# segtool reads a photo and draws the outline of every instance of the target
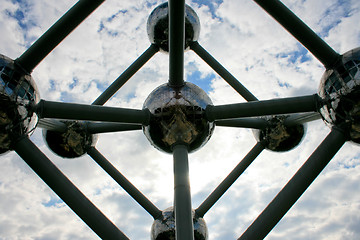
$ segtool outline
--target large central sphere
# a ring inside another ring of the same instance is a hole
[[[5,56],[0,54],[0,153],[4,153],[8,151],[16,138],[29,135],[34,129],[37,123],[38,118],[32,109],[33,105],[39,102],[39,96],[36,84],[30,74],[24,71],[21,67],[17,66],[13,60]]]
[[[344,53],[340,62],[332,69],[326,70],[322,77],[319,89],[319,96],[321,97],[323,104],[320,110],[321,115],[326,123],[331,126],[339,126],[348,132],[350,140],[356,143],[360,143],[360,47]]]
[[[172,147],[176,144],[187,144],[189,152],[195,151],[204,145],[210,138],[214,128],[214,123],[207,120],[204,113],[206,106],[213,103],[202,89],[191,83],[185,82],[184,86],[176,89],[171,87],[166,83],[157,88],[149,95],[142,108],[148,108],[152,115],[149,125],[143,128],[145,135],[153,146],[160,150],[170,153],[172,152]]]

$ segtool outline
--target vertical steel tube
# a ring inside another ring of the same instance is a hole
[[[128,239],[110,220],[106,218],[101,211],[97,209],[95,205],[88,200],[58,168],[26,137],[23,137],[16,142],[13,147],[17,153],[33,170],[67,205],[91,228],[100,238],[109,240],[116,239],[123,240]]]
[[[125,191],[137,202],[155,219],[161,216],[162,212],[149,200],[124,176],[94,147],[91,147],[88,151],[89,156],[91,156],[99,166],[103,168]]]
[[[152,44],[149,48],[130,65],[112,84],[91,104],[96,105],[103,105],[122,87],[140,68],[155,54],[159,51],[159,49],[156,45]]]
[[[192,215],[192,209],[189,176],[188,155],[188,151],[186,145],[175,145],[173,148],[174,172],[174,200],[175,216],[176,236],[176,240],[194,240],[193,220]]]
[[[327,68],[330,68],[334,66],[340,57],[340,55],[336,52],[299,18],[282,3],[278,0],[253,0],[258,4],[276,20],[306,48]]]
[[[211,208],[239,177],[247,168],[254,160],[264,149],[264,147],[262,143],[258,142],[251,150],[243,159],[231,172],[220,184],[207,198],[195,211],[195,212],[198,216],[203,217],[207,211]]]
[[[216,72],[232,87],[246,100],[249,101],[257,101],[258,99],[247,89],[229,72],[212,56],[197,42],[193,42],[190,44],[190,48],[201,58]]]
[[[65,38],[87,17],[101,4],[105,1],[103,0],[80,0],[53,25],[28,49],[18,58],[14,61],[19,65],[27,71],[31,72],[57,45]]]
[[[169,85],[176,88],[184,86],[184,58],[185,36],[185,0],[169,0]]]
[[[287,212],[295,203],[325,167],[346,141],[346,136],[339,128],[333,128],[333,129],[303,165],[272,201],[249,227],[238,240],[259,240],[265,238],[267,235]]]

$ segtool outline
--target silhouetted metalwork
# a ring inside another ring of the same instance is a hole
[[[149,60],[154,54],[158,52],[159,49],[157,45],[152,44],[142,55],[117,78],[92,104],[95,105],[102,105],[106,103],[127,81]]]
[[[190,187],[189,173],[188,154],[188,150],[186,145],[182,144],[178,144],[173,146],[174,178],[174,207],[176,235],[176,239],[185,240],[194,240],[194,232],[192,212],[192,207]]]
[[[91,105],[40,100],[39,93],[30,73],[69,33],[103,2],[99,0],[80,0],[27,50],[15,61],[0,54],[0,154],[13,149],[73,211],[102,239],[128,239],[119,229],[100,212],[28,138],[36,126],[44,128],[44,139],[56,155],[67,158],[79,157],[87,153],[138,203],[154,218],[151,234],[151,239],[202,240],[208,238],[207,228],[203,217],[264,149],[275,151],[287,151],[297,147],[305,133],[304,123],[322,118],[332,129],[330,133],[280,192],[239,239],[263,239],[274,227],[310,185],[346,141],[360,143],[360,110],[359,106],[360,84],[360,48],[351,50],[342,55],[336,52],[283,4],[277,0],[254,0],[262,7],[310,51],[325,66],[326,70],[321,80],[319,94],[260,101],[198,43],[200,24],[195,11],[185,4],[184,0],[172,0],[159,6],[150,14],[147,25],[151,46],[128,67]],[[174,171],[174,206],[161,211],[112,165],[95,147],[98,133],[140,130],[140,128],[154,147],[173,155]],[[244,158],[196,210],[192,210],[189,173],[188,154],[202,147],[209,139],[215,126],[252,128],[258,142]],[[169,53],[169,80],[153,91],[145,101],[142,109],[134,109],[102,106],[159,50]],[[184,51],[190,48],[201,58],[248,102],[214,106],[205,92],[194,84],[184,81]]]
[[[16,152],[33,170],[69,207],[100,237],[103,239],[117,239],[124,240],[128,239],[114,224],[103,215],[103,213],[94,206],[72,183],[27,137],[22,137],[14,143],[13,147]]]
[[[106,0],[79,0],[77,4],[76,4],[66,13],[50,28],[33,44],[18,58],[15,60],[17,64],[27,71],[30,74],[36,66],[65,38],[87,17],[100,5]]]
[[[253,0],[258,4],[274,18],[302,44],[327,68],[332,68],[340,58],[340,55],[337,53],[311,29],[279,0]]]
[[[232,87],[246,100],[249,101],[257,101],[258,99],[248,90],[227,70],[214,58],[197,42],[192,42],[190,46],[193,51],[198,55],[211,67]]]
[[[198,216],[203,217],[207,211],[211,208],[239,177],[255,159],[265,148],[264,146],[265,142],[264,141],[262,142],[258,142],[251,150],[242,160],[232,171],[220,184],[206,199],[195,211]]]
[[[90,147],[87,152],[99,165],[101,167],[123,188],[126,192],[146,210],[154,219],[158,219],[162,214],[160,210],[151,202],[128,180],[98,151],[95,147]]]
[[[310,185],[325,167],[346,141],[347,137],[344,133],[342,129],[334,128],[303,165],[274,199],[265,209],[239,239],[242,240],[263,239],[280,220]]]

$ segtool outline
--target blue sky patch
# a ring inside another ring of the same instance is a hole
[[[77,77],[75,77],[74,76],[73,81],[69,86],[70,89],[72,89],[76,86],[78,85],[79,81]]]
[[[56,197],[57,198],[52,198],[47,202],[43,202],[42,205],[46,207],[55,207],[60,204],[64,203],[60,198]]]
[[[202,6],[207,6],[209,9],[212,16],[212,18],[220,18],[216,15],[216,11],[218,7],[222,2],[223,4],[223,0],[206,1],[202,0],[193,0],[193,2],[198,4],[200,8]]]
[[[287,58],[288,62],[291,64],[295,64],[299,62],[302,63],[310,60],[310,58],[308,54],[308,50],[303,47],[300,43],[297,43],[298,47],[298,50],[296,51],[284,53],[281,53],[276,56],[279,58]]]
[[[197,70],[188,75],[187,73],[186,77],[186,81],[193,83],[201,88],[207,93],[208,93],[213,90],[211,86],[211,81],[214,80],[215,76],[215,74],[213,73],[209,74],[204,77],[201,76],[201,72]]]

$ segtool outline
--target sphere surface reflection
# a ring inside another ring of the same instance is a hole
[[[39,96],[36,84],[30,75],[14,63],[12,59],[0,54],[0,153],[4,153],[10,150],[12,142],[19,136],[29,135],[35,128],[38,119],[36,114],[31,110],[31,106],[39,102]]]
[[[147,26],[147,31],[149,39],[152,44],[156,44],[163,51],[168,52],[169,50],[168,40],[169,36],[169,27],[168,2],[165,2],[154,9],[151,13],[148,19]],[[200,22],[198,17],[195,11],[189,6],[185,4],[185,49],[187,50],[189,47],[189,43],[193,41],[197,41],[199,37],[200,29]]]
[[[162,216],[161,219],[156,219],[153,223],[151,230],[151,240],[175,240],[175,216],[173,207],[170,207],[162,212]],[[196,216],[193,209],[192,213],[194,226],[194,234],[195,240],[204,240],[208,239],[208,230],[204,219]]]
[[[351,141],[356,143],[360,143],[360,48],[357,48],[345,53],[342,57],[341,61],[332,69],[326,70],[321,79],[319,90],[319,96],[321,97],[323,104],[320,111],[324,121],[330,126],[342,126],[347,130]]]
[[[190,153],[203,146],[211,137],[214,127],[214,123],[207,120],[204,113],[206,106],[212,104],[211,100],[202,89],[191,83],[185,82],[184,86],[178,89],[171,88],[166,83],[157,88],[149,95],[144,104],[143,109],[148,108],[152,115],[149,125],[143,127],[144,133],[152,145],[158,149],[170,153],[172,152],[172,146],[177,143],[186,144]]]
[[[89,147],[95,146],[98,136],[90,133],[86,129],[86,123],[77,121],[61,121],[66,124],[66,129],[64,132],[60,132],[49,130],[43,129],[43,134],[45,141],[50,149],[56,154],[62,157],[67,158],[75,158],[80,157],[86,153]]]
[[[303,138],[305,131],[304,125],[300,124],[292,126],[288,126],[284,125],[284,120],[289,116],[273,116],[275,117],[270,117],[266,119],[268,121],[268,125],[266,128],[259,130],[260,129],[253,130],[254,135],[257,141],[264,141],[265,147],[266,149],[277,152],[281,152],[288,151],[294,148],[299,145],[299,144]]]

